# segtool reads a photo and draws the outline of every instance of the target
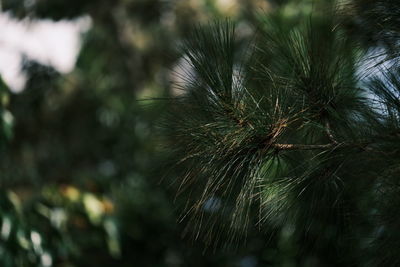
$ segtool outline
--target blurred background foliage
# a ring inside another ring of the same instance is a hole
[[[0,239],[0,266],[238,266],[242,267],[265,266],[313,266],[313,258],[299,260],[296,255],[300,245],[289,242],[292,229],[283,229],[265,236],[256,229],[248,229],[246,246],[237,244],[236,249],[208,248],[200,241],[182,238],[185,224],[178,222],[185,203],[185,199],[175,199],[176,191],[172,175],[164,175],[169,169],[164,165],[155,133],[156,123],[163,113],[164,105],[162,101],[144,99],[177,93],[172,83],[182,56],[175,49],[194,25],[228,17],[238,24],[238,32],[244,41],[251,37],[255,18],[264,12],[275,12],[292,22],[311,12],[313,1],[257,0],[15,0],[1,0],[2,10],[21,20],[69,20],[84,16],[91,18],[91,27],[82,37],[83,43],[73,72],[63,75],[52,68],[26,59],[23,66],[29,80],[21,93],[12,93],[4,82],[0,83],[1,152]]]

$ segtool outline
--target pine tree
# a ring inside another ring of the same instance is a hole
[[[227,238],[220,229],[227,227],[238,237],[251,224],[261,225],[269,234],[285,231],[289,233],[291,242],[299,246],[295,258],[296,266],[398,266],[400,262],[398,255],[400,220],[397,212],[400,205],[400,149],[400,98],[399,37],[400,3],[396,1],[354,1],[344,4],[325,3],[314,7],[313,14],[306,18],[284,19],[281,14],[259,16],[255,37],[248,43],[244,44],[231,22],[219,22],[196,28],[182,46],[189,67],[183,77],[182,94],[171,99],[170,112],[165,122],[176,169],[180,171],[179,194],[187,192],[188,205],[189,231],[208,240]]]

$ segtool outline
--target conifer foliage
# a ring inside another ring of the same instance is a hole
[[[256,34],[250,44],[244,44],[230,22],[214,23],[196,28],[182,46],[189,66],[181,86],[184,93],[173,98],[169,115],[166,121],[176,167],[181,171],[179,192],[189,192],[187,214],[191,219],[189,226],[198,236],[218,238],[219,227],[227,227],[236,233],[255,223],[270,232],[290,229],[292,242],[302,244],[298,254],[299,258],[312,255],[318,259],[318,266],[398,266],[399,262],[396,249],[400,244],[400,220],[397,214],[400,203],[399,163],[400,155],[400,71],[398,65],[399,1],[358,1],[343,5],[333,4],[315,8],[312,15],[297,22],[282,19],[283,15],[261,15],[258,20]],[[377,56],[384,55],[384,61],[376,61]]]

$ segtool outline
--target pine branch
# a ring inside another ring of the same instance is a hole
[[[324,150],[336,148],[353,147],[357,147],[362,149],[365,150],[371,151],[371,149],[366,147],[368,146],[372,144],[374,144],[370,141],[364,141],[366,142],[352,143],[344,143],[346,142],[340,143],[335,142],[324,144],[289,144],[279,143],[268,145],[268,146],[273,148],[277,150]]]
[[[279,144],[272,144],[271,147],[277,150],[319,150],[330,149],[338,145],[334,143],[322,144],[309,144],[311,145],[303,144],[283,144],[277,143]]]
[[[333,143],[337,144],[338,143],[334,136],[333,135],[331,130],[330,123],[328,122],[325,123],[326,128],[326,132],[329,138],[332,142]]]

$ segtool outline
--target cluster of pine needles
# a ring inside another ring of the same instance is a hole
[[[260,15],[253,39],[247,42],[240,39],[233,23],[226,21],[197,27],[181,46],[187,65],[179,85],[183,93],[170,99],[170,110],[165,122],[174,167],[179,173],[178,197],[185,197],[188,202],[183,218],[189,221],[189,231],[209,241],[229,237],[242,237],[250,225],[275,227],[289,226],[310,244],[329,243],[345,243],[371,248],[375,246],[383,250],[397,240],[383,234],[400,226],[400,220],[392,218],[393,208],[400,205],[400,184],[397,180],[400,173],[400,70],[397,57],[399,28],[393,27],[400,19],[397,9],[380,8],[398,2],[381,0],[364,7],[358,0],[334,11],[317,12],[299,23],[287,23],[278,15]],[[364,20],[365,25],[374,24],[367,32],[377,38],[382,37],[383,42],[368,43],[352,34]],[[231,229],[223,236],[221,228]],[[390,259],[381,258],[382,262]]]

